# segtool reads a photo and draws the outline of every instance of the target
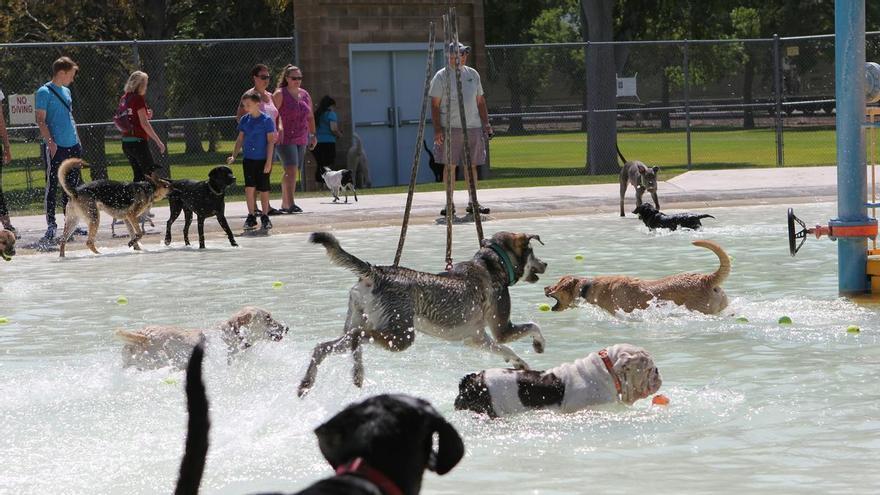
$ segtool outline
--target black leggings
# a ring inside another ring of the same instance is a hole
[[[8,216],[8,210],[2,188],[2,173],[0,173],[0,217]],[[2,145],[0,145],[0,160],[2,160],[4,150]]]
[[[122,150],[129,161],[133,171],[133,181],[137,182],[146,180],[146,176],[151,175],[153,171],[158,169],[151,152],[148,141],[144,140],[138,141],[122,141]]]
[[[324,166],[334,170],[334,165],[336,157],[336,143],[330,142],[326,142],[324,143],[318,143],[313,151],[316,160],[315,179],[318,184],[322,183],[322,176],[324,172]]]

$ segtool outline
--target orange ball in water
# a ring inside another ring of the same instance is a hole
[[[660,394],[653,396],[652,403],[654,405],[663,406],[667,406],[670,402],[669,398],[664,395]]]

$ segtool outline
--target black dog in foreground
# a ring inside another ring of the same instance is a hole
[[[231,245],[235,247],[237,243],[225,217],[225,193],[227,188],[235,183],[236,179],[231,168],[224,166],[219,166],[210,170],[208,181],[178,180],[171,181],[172,190],[168,195],[170,207],[170,215],[166,225],[165,245],[169,245],[171,241],[171,226],[183,210],[185,221],[183,232],[185,245],[190,245],[188,234],[193,212],[197,215],[199,242],[199,249],[205,249],[204,232],[204,223],[207,218],[216,216],[219,223],[227,235]]]
[[[435,177],[435,181],[439,183],[443,182],[444,166],[443,164],[438,164],[435,159],[434,155],[428,145],[427,142],[423,141],[424,150],[425,149],[429,156],[429,166],[433,173]]]
[[[708,214],[698,214],[684,213],[667,215],[657,210],[654,206],[649,203],[641,203],[632,213],[637,214],[640,220],[650,229],[663,228],[669,229],[673,231],[680,227],[697,230],[702,228],[701,219],[706,218],[716,218]]]
[[[442,475],[450,471],[464,456],[464,445],[457,431],[427,401],[404,395],[376,395],[359,403],[351,404],[315,430],[321,452],[337,474],[317,482],[297,493],[307,495],[415,495],[420,492],[423,474],[426,468]],[[201,375],[201,365],[204,352],[202,343],[195,347],[187,369],[186,393],[189,416],[185,452],[182,460],[175,495],[197,494],[204,470],[208,447],[208,434],[209,430],[208,403]],[[433,452],[433,435],[438,434],[438,450]]]

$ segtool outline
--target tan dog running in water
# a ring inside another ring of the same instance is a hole
[[[731,266],[729,257],[718,244],[707,240],[695,240],[692,244],[713,251],[718,257],[721,265],[713,274],[681,273],[654,280],[645,280],[623,275],[611,276],[581,277],[566,275],[555,284],[545,288],[545,295],[558,301],[551,310],[562,311],[574,306],[579,297],[612,313],[619,310],[628,313],[638,309],[646,309],[654,299],[673,302],[694,311],[710,314],[717,314],[729,305],[726,294],[720,286],[729,275]]]
[[[0,229],[0,258],[6,261],[11,261],[12,257],[16,254],[15,246],[16,240],[16,236],[13,232],[4,229]]]

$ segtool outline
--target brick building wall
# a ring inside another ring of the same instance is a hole
[[[427,42],[429,22],[433,20],[438,44],[443,40],[442,16],[450,5],[446,2],[423,0],[294,0],[293,4],[298,46],[299,64],[304,74],[303,87],[310,92],[316,104],[324,94],[330,94],[336,101],[340,127],[345,134],[337,143],[337,166],[345,164],[345,154],[350,145],[351,115],[349,68],[349,43],[378,43]],[[473,48],[468,63],[483,74],[486,62],[483,9],[482,0],[455,0],[452,5],[456,7],[459,23],[459,39]],[[312,178],[308,172],[305,178]]]

